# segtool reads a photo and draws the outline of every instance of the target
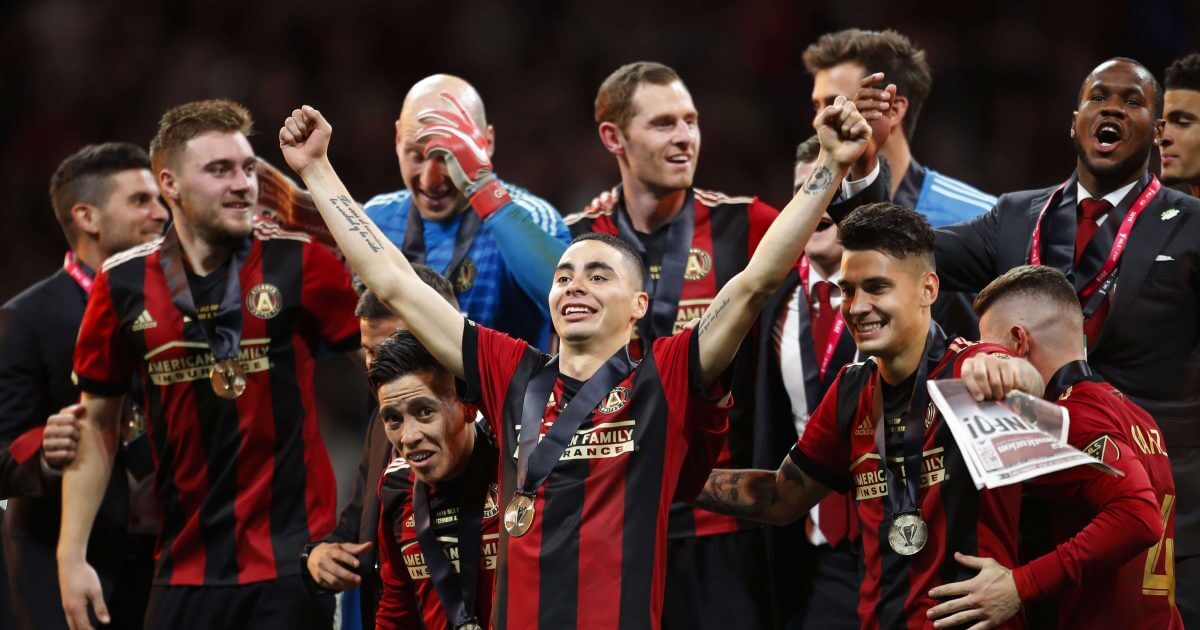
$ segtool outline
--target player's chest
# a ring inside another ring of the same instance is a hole
[[[418,534],[416,517],[411,500],[406,503],[403,509],[393,521],[392,533],[398,545],[404,568],[410,578],[417,581],[430,579],[432,572],[427,553],[440,553],[450,564],[456,572],[461,572],[461,562],[464,556],[458,542],[463,534],[460,508],[457,503],[457,496],[434,500],[429,513],[430,526],[436,546],[433,550],[424,547]],[[495,571],[499,540],[499,489],[497,484],[489,484],[482,509],[479,526],[480,532],[479,553],[473,558],[467,559],[478,561],[484,570]]]
[[[908,485],[904,462],[905,456],[914,442],[895,436],[881,445],[877,445],[876,430],[885,431],[889,429],[888,423],[879,423],[870,415],[860,414],[851,430],[849,469],[851,477],[852,497],[858,501],[883,501],[889,494],[888,476],[898,479],[904,488]],[[919,445],[919,476],[917,485],[921,493],[949,481],[954,450],[942,420],[930,404],[915,425],[923,431],[915,443]]]

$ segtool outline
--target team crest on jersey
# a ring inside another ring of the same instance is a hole
[[[1110,464],[1120,459],[1120,450],[1117,444],[1107,435],[1103,435],[1084,447],[1084,452],[1098,460]]]
[[[602,403],[598,406],[598,410],[604,414],[612,414],[617,412],[626,406],[630,397],[630,390],[622,386],[618,386],[611,391]]]
[[[692,247],[689,251],[688,261],[684,273],[685,279],[689,281],[696,281],[702,279],[710,272],[712,265],[712,260],[710,255],[706,252],[700,249]]]
[[[261,319],[271,319],[280,313],[282,301],[279,289],[270,283],[260,283],[249,290],[246,299],[246,307],[252,314]]]
[[[490,484],[486,496],[482,514],[482,518],[487,519],[498,515],[500,502],[499,495],[499,488],[497,484]]]
[[[475,263],[469,258],[464,258],[455,271],[452,281],[455,292],[460,294],[467,291],[473,287],[478,275],[478,272]]]

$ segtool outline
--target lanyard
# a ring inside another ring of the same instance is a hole
[[[474,613],[480,550],[482,507],[487,488],[486,477],[472,467],[464,477],[456,497],[458,510],[457,541],[459,556],[459,572],[454,571],[431,524],[431,515],[426,484],[417,481],[413,489],[413,513],[418,542],[430,571],[432,581],[453,628],[477,622]],[[476,435],[477,448],[482,447],[479,441],[481,437]]]
[[[84,269],[72,251],[68,251],[64,257],[63,268],[66,273],[75,281],[86,294],[90,296],[93,284],[93,279]]]
[[[229,262],[222,299],[217,312],[212,318],[199,319],[183,265],[182,249],[177,231],[170,228],[163,239],[159,255],[159,261],[172,297],[172,302],[180,312],[193,318],[200,326],[216,361],[223,361],[237,357],[239,353],[242,328],[241,286],[239,273],[251,247],[251,239],[242,239]]]
[[[1101,299],[1111,290],[1117,265],[1127,245],[1134,224],[1140,214],[1154,198],[1162,187],[1156,176],[1151,175],[1150,182],[1125,215],[1112,247],[1103,265],[1095,277],[1088,282],[1079,293],[1083,297],[1090,296],[1099,289]],[[1054,190],[1040,212],[1034,229],[1028,263],[1035,265],[1042,264],[1040,255],[1041,245],[1041,226],[1046,213],[1060,196],[1068,182],[1064,182]]]
[[[836,308],[833,326],[827,339],[826,347],[822,351],[814,347],[814,353],[823,352],[817,356],[819,361],[818,370],[819,379],[824,380],[826,374],[842,335],[845,329],[845,322],[841,310]],[[810,263],[806,255],[802,255],[799,266],[799,272],[802,289],[804,293],[804,304],[810,304],[811,296],[808,281]],[[809,320],[811,327],[812,319],[810,314]]]
[[[655,339],[673,335],[684,279],[684,275],[692,243],[695,224],[693,190],[689,187],[681,210],[668,226],[662,258],[659,279],[653,281],[649,269],[651,261],[645,259],[648,251],[632,225],[623,201],[622,191],[618,188],[619,202],[614,212],[614,218],[620,238],[632,246],[643,258],[645,269],[644,288],[650,298],[649,313],[636,323],[644,354]]]
[[[463,214],[456,235],[455,243],[450,260],[443,273],[445,277],[452,279],[456,277],[456,272],[473,243],[482,221],[478,214],[468,208]],[[410,262],[426,265],[427,253],[424,236],[424,221],[420,216],[415,202],[410,199],[409,209],[404,241],[402,245],[402,252]]]

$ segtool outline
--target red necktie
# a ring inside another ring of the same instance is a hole
[[[825,281],[819,281],[813,285],[814,298],[817,312],[812,324],[812,328],[814,344],[814,354],[819,360],[825,355],[825,347],[834,322],[835,317],[831,301],[831,294],[833,283]]]
[[[1090,198],[1091,199],[1082,199],[1079,203],[1080,214],[1077,228],[1073,266],[1077,266],[1085,249],[1095,233],[1098,227],[1097,219],[1112,210],[1112,206],[1107,200]]]

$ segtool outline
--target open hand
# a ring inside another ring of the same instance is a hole
[[[93,567],[84,560],[59,562],[59,581],[63,607],[70,630],[93,630],[88,613],[90,604],[95,613],[96,618],[103,624],[109,624],[111,620],[104,601],[99,578]]]
[[[344,591],[361,585],[361,578],[356,572],[361,563],[357,557],[372,548],[372,542],[356,543],[321,543],[312,548],[307,560],[307,568],[314,581],[322,588],[333,591]]]
[[[984,630],[998,626],[1015,615],[1019,610],[1021,604],[1012,571],[990,558],[980,558],[955,552],[955,561],[966,567],[979,570],[978,574],[970,580],[937,586],[928,593],[932,598],[952,598],[930,609],[927,613],[928,619],[935,620],[934,627],[939,629],[953,627],[973,622],[969,630]]]

